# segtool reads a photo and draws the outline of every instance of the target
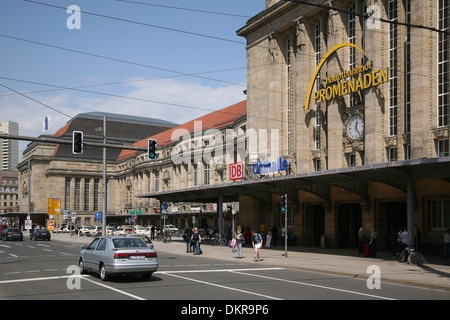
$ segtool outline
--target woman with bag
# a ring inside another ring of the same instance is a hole
[[[201,236],[199,232],[197,227],[195,227],[191,237],[191,240],[194,241],[194,255],[199,255],[199,246],[201,242]]]

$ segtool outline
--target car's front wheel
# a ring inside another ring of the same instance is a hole
[[[87,269],[86,271],[83,260],[80,258],[79,262],[79,266],[80,274],[85,274],[87,273]]]

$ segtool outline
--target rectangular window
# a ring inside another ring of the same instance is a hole
[[[411,28],[408,26],[406,29],[405,55],[405,134],[410,134],[411,130],[411,112],[410,108],[411,104]],[[405,5],[406,23],[411,23],[411,0],[405,0]]]
[[[193,164],[194,176],[193,181],[193,185],[196,186],[198,185],[198,164],[196,163]]]
[[[204,166],[204,185],[209,185],[210,183],[210,166],[209,161],[207,164],[205,161]]]
[[[446,199],[442,200],[431,200],[431,209],[430,207],[431,212],[432,228],[435,229],[443,229],[450,228],[450,200]]]
[[[75,210],[78,211],[80,210],[81,198],[81,180],[80,178],[76,178],[75,181]]]
[[[348,157],[348,166],[351,167],[355,167],[356,165],[356,154],[349,154]]]
[[[159,192],[160,190],[160,171],[156,171],[155,174],[155,192]]]
[[[388,160],[389,162],[393,162],[398,160],[398,155],[397,148],[393,147],[395,148],[389,148],[388,151]]]
[[[314,163],[315,171],[321,171],[321,160],[319,159],[314,159]]]
[[[438,157],[445,157],[450,155],[449,146],[449,140],[447,139],[443,140],[438,140],[437,143],[437,153]]]
[[[348,14],[348,43],[356,44],[356,24],[357,22],[356,15],[352,14]],[[356,51],[355,47],[349,46],[349,71],[356,67]],[[360,103],[358,92],[354,92],[349,95],[349,106],[354,107]],[[356,2],[353,2],[348,10],[351,12],[356,12]],[[356,78],[357,76],[353,77]]]
[[[70,205],[71,189],[70,184],[71,186],[71,178],[66,178],[65,181],[65,210],[71,210]]]
[[[397,136],[398,98],[398,29],[396,24],[389,24],[389,93],[389,136]],[[389,0],[388,5],[388,16],[390,21],[398,21],[397,0]]]
[[[84,197],[84,209],[85,211],[89,211],[90,209],[90,191],[89,193],[90,185],[90,180],[91,179],[87,178],[85,180],[84,186],[85,184]]]
[[[411,146],[410,144],[406,144],[405,146],[404,144],[405,156],[405,160],[407,160],[411,159]]]
[[[292,151],[292,107],[293,109],[292,102],[292,45],[292,39],[290,35],[286,42],[286,80],[287,104],[286,109],[287,107],[287,151],[290,155]]]
[[[94,211],[100,210],[99,209],[99,179],[94,179]]]
[[[448,126],[450,124],[449,120],[450,90],[450,37],[448,34],[440,32],[438,36],[438,89],[438,127]],[[439,0],[439,22],[438,29],[446,31],[450,31],[450,0]]]
[[[321,124],[322,120],[321,118],[322,114],[320,101],[315,104],[315,117],[314,136],[315,150],[321,150]],[[315,62],[317,68],[321,60],[321,24],[318,20],[315,27],[315,40],[314,44],[315,52]],[[320,89],[321,79],[319,74],[316,79],[315,84],[317,92]]]

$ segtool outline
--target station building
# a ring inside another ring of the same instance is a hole
[[[238,224],[263,232],[275,226],[279,231],[286,221],[290,245],[352,248],[357,246],[357,232],[362,226],[369,238],[372,229],[377,233],[379,249],[389,248],[389,229],[408,229],[410,244],[420,243],[421,248],[441,250],[444,232],[450,225],[449,88],[449,1],[386,0],[348,1],[298,1],[266,0],[266,9],[249,20],[236,34],[247,39],[247,94],[245,176],[242,180],[224,180],[222,184],[207,185],[197,188],[189,187],[137,194],[138,199],[157,199],[162,202],[201,201],[217,202],[219,229],[223,231],[221,203],[239,202]],[[287,216],[280,212],[279,203],[282,195],[288,195]]]
[[[288,231],[299,245],[318,245],[323,235],[331,247],[355,247],[358,228],[365,227],[368,237],[372,228],[377,231],[380,248],[387,248],[389,227],[407,228],[413,243],[414,230],[420,230],[422,243],[441,245],[444,230],[450,227],[450,199],[449,126],[450,80],[449,1],[388,0],[344,1],[288,1],[266,0],[266,9],[248,21],[237,33],[247,40],[248,97],[247,128],[257,130],[279,130],[279,154],[289,161],[290,171],[283,183],[268,182],[268,195],[261,199],[241,197],[241,223],[257,226],[261,223],[278,226],[284,223],[277,206],[281,194],[288,194]]]
[[[145,147],[149,137],[158,141],[158,158],[150,161],[144,152],[122,151],[110,160],[108,167],[108,221],[126,223],[132,215],[138,224],[160,225],[164,219],[180,228],[187,224],[217,226],[223,234],[232,224],[264,232],[276,226],[279,232],[286,221],[290,245],[356,248],[358,228],[363,227],[369,237],[371,228],[378,233],[378,248],[388,248],[388,233],[391,227],[408,229],[411,244],[415,242],[420,231],[422,249],[442,249],[444,231],[450,227],[450,180],[449,123],[450,79],[449,0],[424,0],[298,1],[266,0],[266,9],[250,19],[236,33],[247,40],[247,100],[228,107],[177,127],[171,127],[156,133],[140,136],[132,145]],[[88,176],[95,191],[95,180],[99,172],[98,165],[81,173],[78,162],[71,158],[71,163],[56,162],[41,175],[41,179],[58,178],[52,188],[60,188],[65,204],[77,202],[77,177]],[[281,213],[279,203],[282,195],[288,195],[287,215]],[[79,182],[79,195],[88,194],[86,184],[86,178]],[[25,160],[19,167],[19,180],[26,176]],[[236,178],[232,172],[236,165],[241,166],[243,175]],[[28,155],[40,161],[37,149],[29,148]],[[45,155],[49,157],[57,151],[50,147]],[[96,202],[89,198],[89,206]]]

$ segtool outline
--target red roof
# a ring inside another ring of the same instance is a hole
[[[211,113],[181,125],[175,127],[168,130],[134,143],[133,146],[142,148],[146,148],[148,139],[156,139],[158,148],[175,142],[177,140],[172,140],[172,134],[175,130],[180,129],[190,132],[194,132],[194,122],[200,121],[202,130],[214,129],[218,129],[226,126],[232,124],[243,116],[245,116],[247,112],[247,101],[244,100],[238,103],[220,110]],[[117,160],[123,160],[137,154],[137,151],[131,150],[122,150]]]

